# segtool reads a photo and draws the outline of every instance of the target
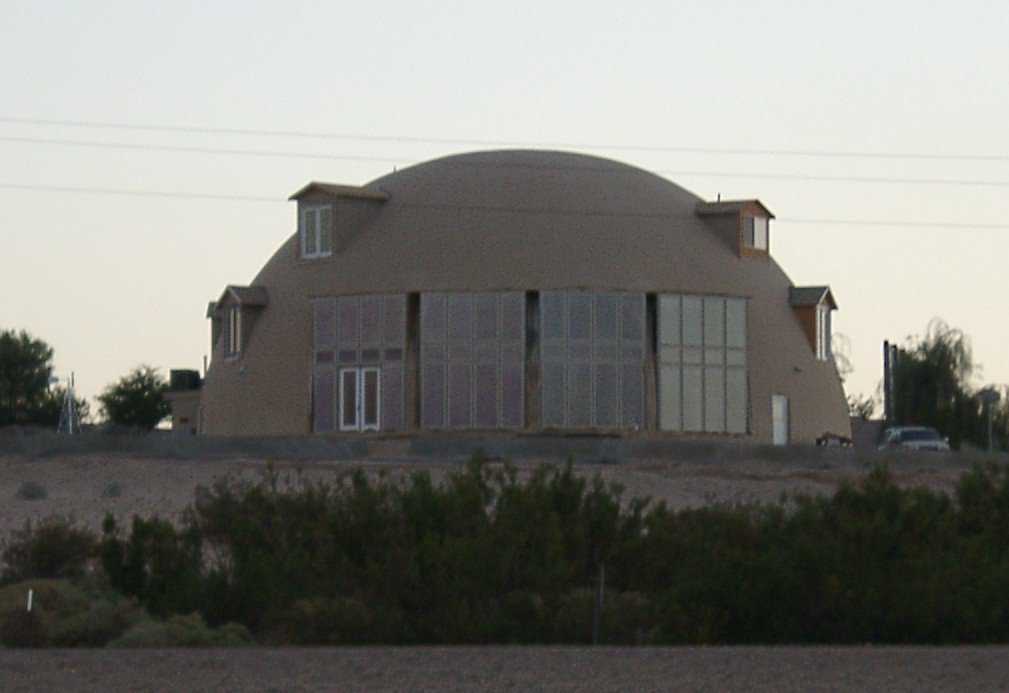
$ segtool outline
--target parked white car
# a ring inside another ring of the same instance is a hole
[[[920,450],[941,451],[945,452],[950,450],[948,439],[942,437],[934,428],[919,426],[903,426],[889,428],[885,430],[878,450],[897,448]]]

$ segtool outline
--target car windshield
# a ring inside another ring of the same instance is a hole
[[[901,432],[901,441],[928,441],[941,440],[938,432],[932,429],[914,429]]]

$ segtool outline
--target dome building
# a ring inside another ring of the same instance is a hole
[[[494,151],[451,156],[404,169],[359,187],[312,182],[294,194],[298,226],[248,286],[231,285],[207,308],[212,324],[212,358],[198,397],[197,430],[209,435],[347,435],[471,430],[512,432],[603,431],[633,436],[736,436],[763,442],[810,442],[825,432],[850,436],[844,392],[830,352],[830,315],[837,306],[828,286],[795,287],[771,256],[771,212],[757,200],[707,202],[655,174],[614,161],[582,155],[543,151]]]

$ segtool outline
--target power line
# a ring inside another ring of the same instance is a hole
[[[775,148],[745,148],[651,145],[549,141],[496,140],[490,139],[422,137],[397,134],[383,135],[295,130],[284,130],[127,123],[123,122],[8,117],[0,117],[0,123],[97,129],[111,129],[156,132],[325,139],[418,144],[457,145],[488,147],[517,146],[548,148],[612,150],[643,152],[690,153],[717,155],[782,156],[818,158],[841,158],[930,160],[945,161],[1008,162],[1009,157],[1005,154],[855,151]]]
[[[259,196],[173,191],[164,191],[75,186],[64,186],[6,183],[0,182],[0,189],[42,192],[186,199],[270,203],[285,203],[283,198]],[[590,217],[673,219],[681,217],[672,214],[637,212],[632,211],[614,212],[603,210],[550,208],[552,207],[521,208],[487,205],[467,205],[407,202],[400,205],[405,208],[430,209],[466,212],[521,214]],[[925,222],[902,220],[879,220],[812,218],[775,218],[776,223],[883,227],[948,229],[969,230],[1009,230],[1009,224],[968,223],[964,222]]]
[[[93,195],[135,196],[140,197],[195,199],[206,200],[280,203],[286,200],[274,197],[186,192],[163,191],[74,186],[64,186],[6,183],[0,183],[0,189],[7,189],[37,192],[74,193]]]
[[[7,136],[0,136],[0,142],[137,151],[153,151],[270,158],[292,158],[316,160],[334,160],[409,165],[421,162],[397,158],[362,155],[326,154],[269,150],[261,150],[112,142]],[[1009,181],[999,180],[941,178],[902,178],[875,176],[838,176],[806,174],[751,172],[736,172],[658,169],[651,172],[663,176],[695,176],[725,178],[782,180],[805,182],[818,182],[915,185],[942,185],[968,187],[1009,187]],[[554,164],[471,162],[441,162],[447,164],[480,168],[529,168],[559,170],[587,170],[618,173],[636,170],[621,166],[585,166]]]

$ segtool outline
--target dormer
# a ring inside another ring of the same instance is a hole
[[[809,286],[807,287],[791,287],[789,291],[789,301],[799,319],[808,340],[818,360],[825,361],[832,357],[831,340],[831,312],[838,308],[829,286]]]
[[[228,285],[218,300],[208,304],[207,315],[212,321],[212,353],[218,353],[227,359],[235,359],[241,355],[250,336],[255,322],[261,312],[268,304],[268,293],[264,287]]]
[[[359,230],[381,207],[389,198],[388,193],[363,187],[317,182],[311,182],[288,198],[297,201],[298,257],[305,260],[315,260],[328,257],[345,249]]]
[[[739,257],[769,257],[769,243],[770,221],[775,216],[757,199],[749,200],[733,200],[699,203],[695,209],[695,213],[704,219],[733,250]]]

